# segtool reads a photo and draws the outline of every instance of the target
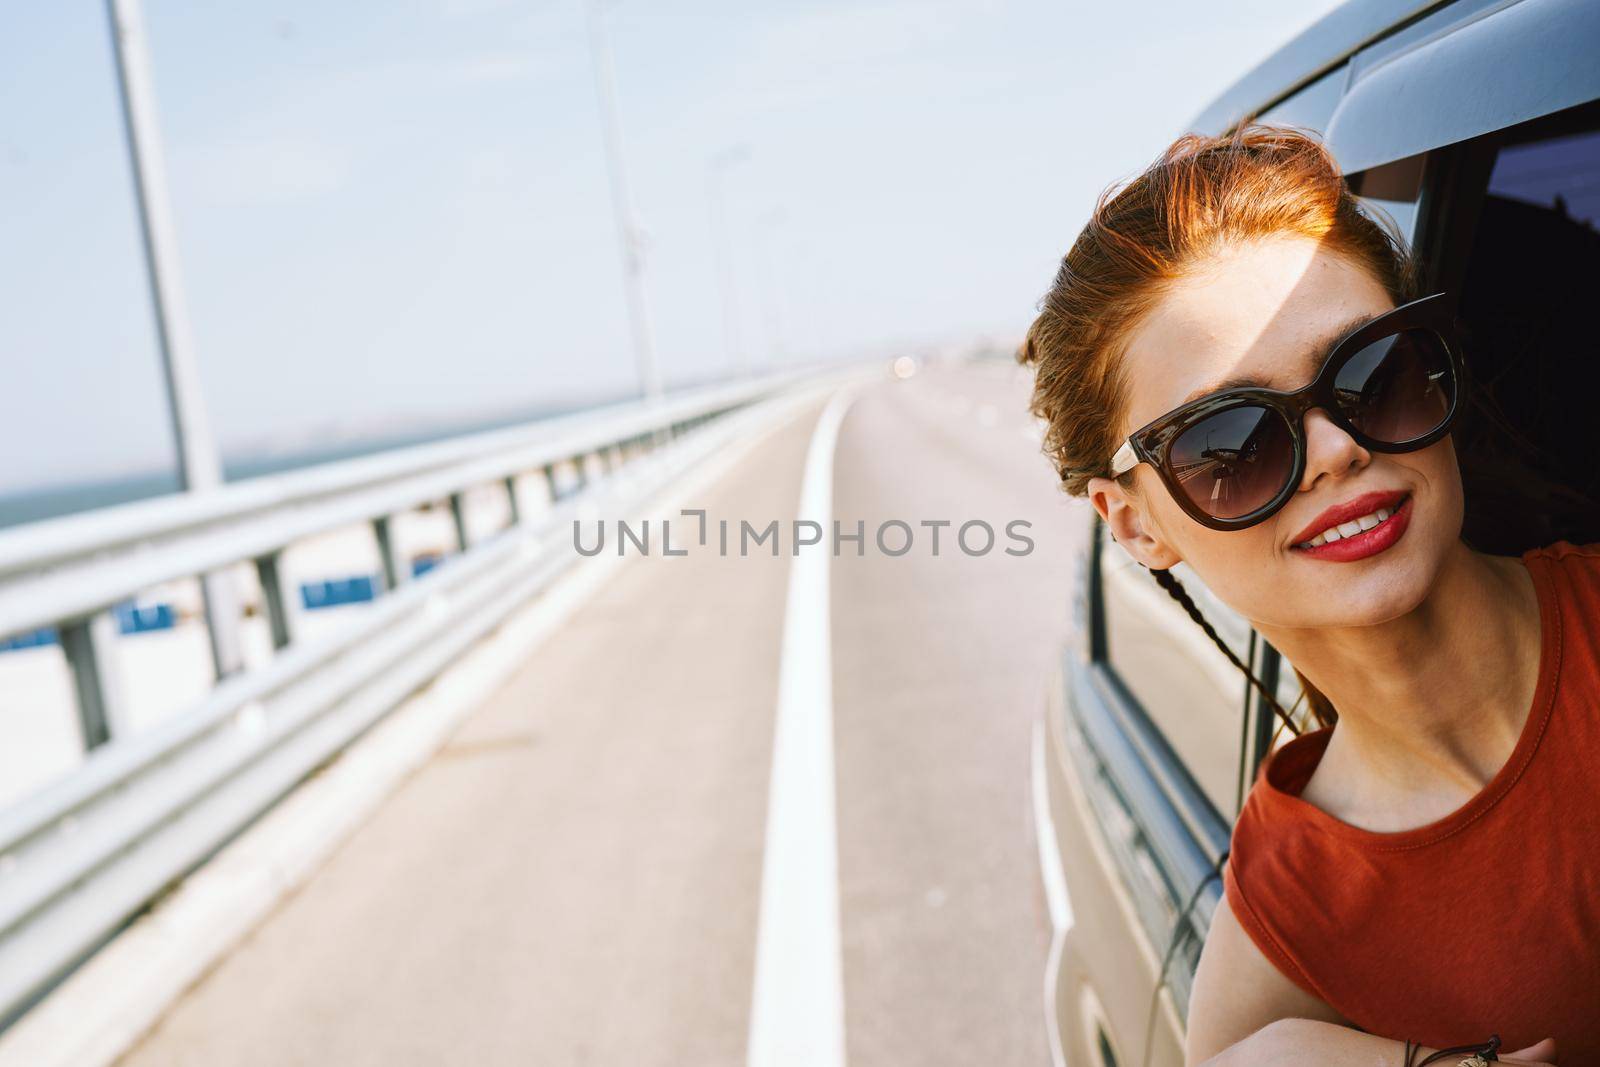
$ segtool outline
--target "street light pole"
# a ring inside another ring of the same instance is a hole
[[[173,227],[142,16],[139,0],[106,0],[153,311],[177,449],[180,481],[186,491],[207,491],[219,487],[223,482],[221,458],[207,416],[195,361],[175,232]],[[201,576],[214,667],[219,678],[232,674],[244,665],[240,637],[240,598],[231,574],[221,571]]]
[[[644,284],[643,240],[635,218],[631,195],[627,179],[616,99],[614,65],[605,25],[604,0],[587,0],[586,7],[591,55],[601,112],[607,169],[619,242],[633,343],[641,391],[646,400],[658,401],[663,394],[663,384],[654,344],[648,304]]]
[[[740,344],[736,282],[733,275],[726,220],[724,178],[729,170],[750,158],[749,146],[741,143],[724,150],[711,158],[707,168],[708,195],[713,246],[722,311],[725,348],[730,369],[741,376],[748,376],[751,371],[750,363]]]

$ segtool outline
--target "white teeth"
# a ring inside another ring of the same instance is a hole
[[[1393,508],[1379,508],[1375,512],[1329,528],[1307,542],[1302,543],[1301,547],[1316,547],[1372,529],[1393,515]]]

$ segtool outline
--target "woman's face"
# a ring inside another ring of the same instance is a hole
[[[1225,532],[1203,527],[1182,511],[1150,464],[1134,467],[1132,493],[1104,477],[1091,480],[1087,492],[1118,540],[1136,559],[1155,570],[1186,561],[1219,599],[1255,623],[1286,628],[1371,625],[1402,615],[1421,602],[1459,536],[1463,517],[1462,487],[1451,438],[1405,455],[1368,452],[1318,409],[1305,417],[1307,465],[1296,495],[1270,519],[1244,530]],[[1179,405],[1198,389],[1237,374],[1277,390],[1302,387],[1314,377],[1316,359],[1356,316],[1373,317],[1395,306],[1381,285],[1362,269],[1309,238],[1284,237],[1238,246],[1214,257],[1202,270],[1175,284],[1133,333],[1125,353],[1128,409],[1118,439]],[[1315,557],[1293,546],[1301,532],[1328,508],[1374,490],[1410,493],[1410,521],[1399,540],[1377,554],[1344,563]]]

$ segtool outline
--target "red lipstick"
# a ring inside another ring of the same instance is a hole
[[[1375,555],[1389,548],[1403,536],[1412,514],[1411,495],[1402,491],[1379,491],[1365,494],[1325,510],[1297,536],[1292,546],[1294,551],[1319,559],[1332,562],[1349,562]],[[1386,508],[1392,512],[1389,517],[1370,529],[1313,547],[1303,545],[1323,531],[1381,509]]]

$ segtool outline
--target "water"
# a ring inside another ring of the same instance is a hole
[[[253,454],[225,457],[225,479],[230,482],[451,438],[470,433],[494,430],[577,412],[629,399],[631,394],[596,396],[581,402],[528,408],[498,418],[467,420],[375,434],[338,443],[291,450],[261,451]],[[0,529],[177,492],[181,488],[175,468],[0,494]]]

